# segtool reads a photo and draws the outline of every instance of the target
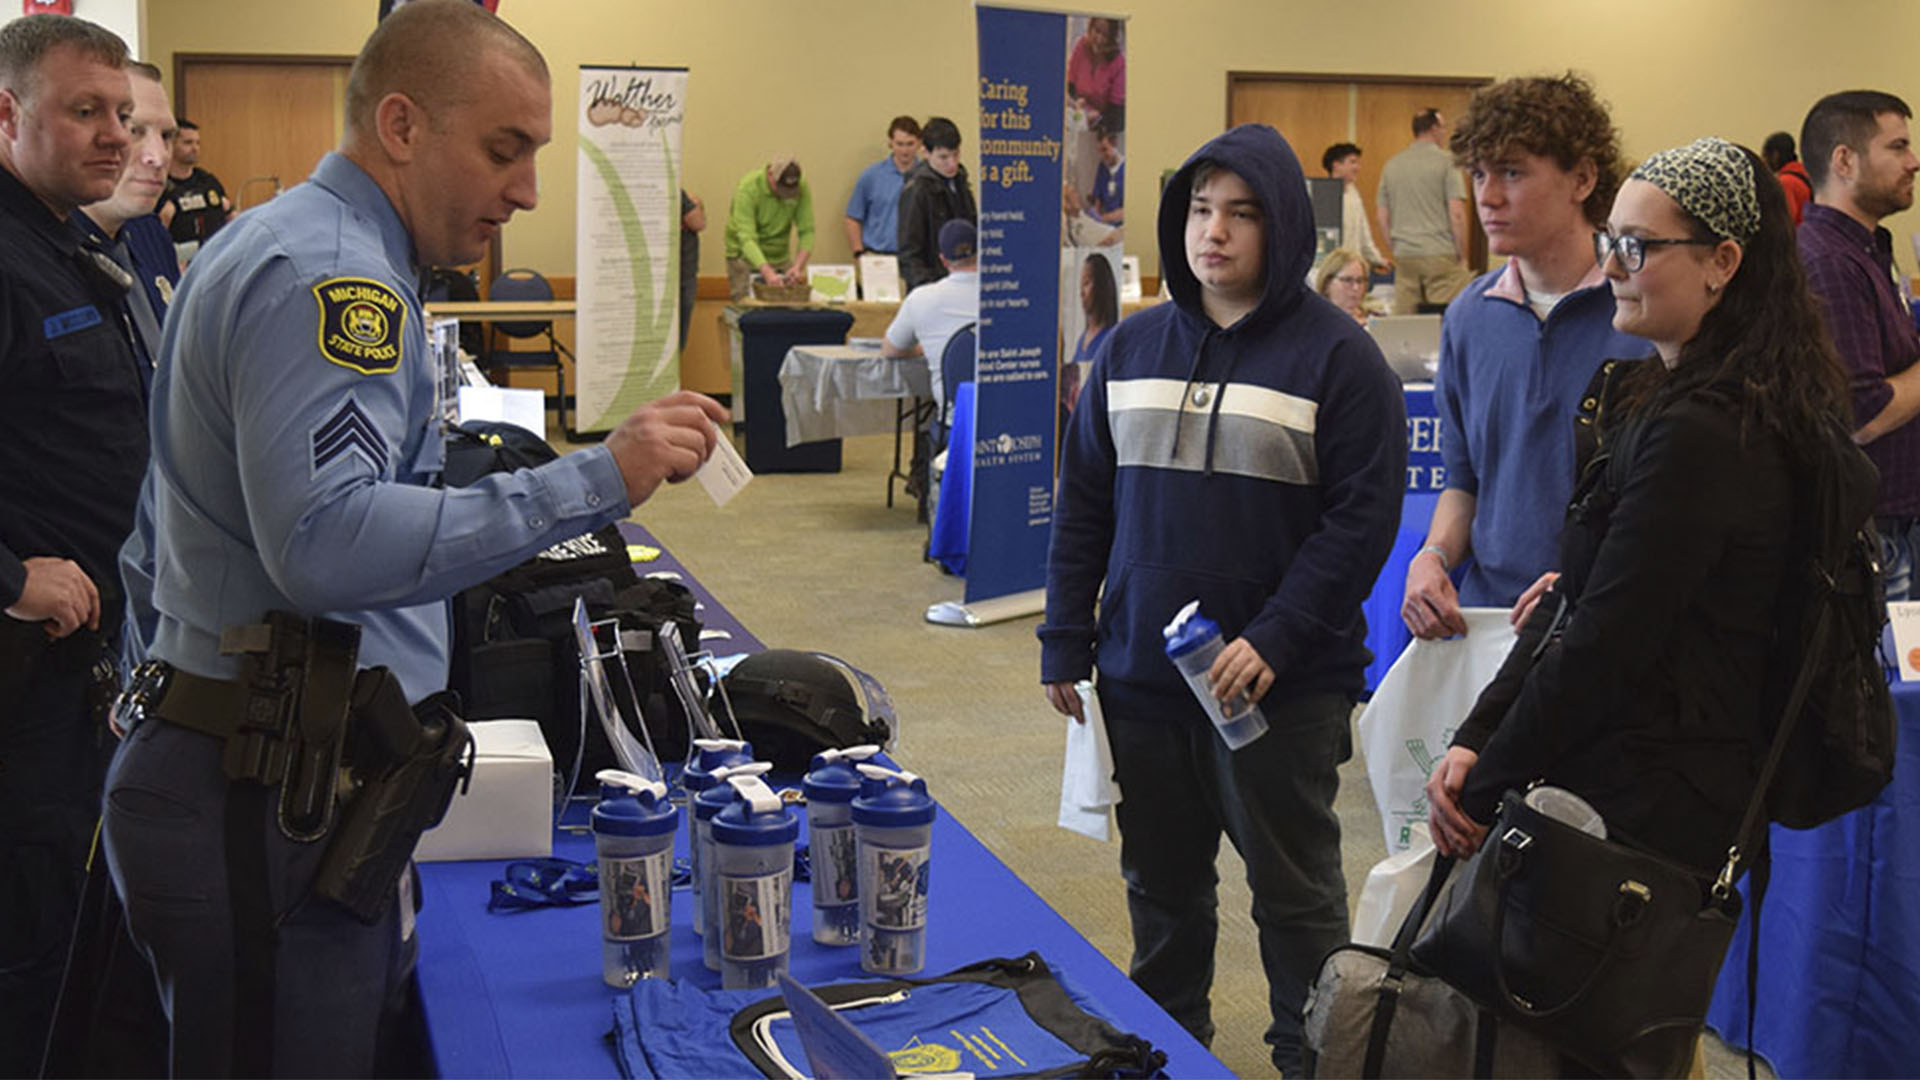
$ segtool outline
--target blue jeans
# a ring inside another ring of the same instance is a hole
[[[1122,837],[1121,859],[1134,941],[1129,976],[1204,1045],[1214,1034],[1209,1001],[1218,924],[1215,861],[1223,831],[1245,861],[1273,1021],[1265,1034],[1275,1066],[1288,1076],[1299,1072],[1303,1000],[1326,954],[1350,938],[1345,883],[1341,868],[1339,823],[1333,809],[1338,765],[1351,756],[1350,702],[1343,694],[1312,695],[1265,706],[1270,731],[1238,752],[1228,750],[1192,696],[1106,680],[1098,686],[1123,799],[1116,809]]]
[[[1914,576],[1916,541],[1920,536],[1920,519],[1910,517],[1884,518],[1875,521],[1879,538],[1879,553],[1886,589],[1886,600],[1890,602],[1910,600]]]

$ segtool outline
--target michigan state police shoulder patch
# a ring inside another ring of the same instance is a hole
[[[366,375],[385,374],[397,370],[401,360],[402,333],[407,312],[403,299],[395,290],[376,280],[354,277],[336,277],[318,283],[312,288],[319,306],[318,345],[323,358]]]

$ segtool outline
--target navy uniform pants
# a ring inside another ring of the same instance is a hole
[[[57,642],[49,640],[42,626],[0,616],[0,1076],[38,1076],[85,875],[85,863],[98,818],[101,784],[113,740],[94,716],[90,697],[93,664],[102,654],[101,635],[83,630]]]
[[[164,722],[149,720],[127,737],[107,779],[103,832],[108,860],[136,944],[150,958],[171,1027],[171,1065],[176,1076],[232,1076],[235,1009],[235,936],[225,846],[228,782],[221,770],[222,740]],[[374,1074],[381,1026],[402,1004],[412,967],[413,942],[402,939],[399,903],[377,925],[365,926],[337,905],[308,894],[326,841],[303,844],[286,839],[274,821],[277,789],[264,807],[270,900],[277,924],[273,931],[275,978],[272,1017],[272,1071],[275,1076],[366,1076]]]
[[[1130,977],[1204,1045],[1214,1033],[1209,1002],[1218,924],[1215,861],[1223,832],[1241,855],[1246,867],[1272,1019],[1265,1035],[1276,1067],[1289,1077],[1299,1071],[1304,998],[1326,954],[1350,939],[1345,881],[1341,868],[1339,823],[1333,809],[1339,765],[1351,755],[1350,702],[1343,694],[1311,695],[1265,705],[1269,732],[1237,751],[1229,751],[1192,695],[1104,680],[1098,686],[1122,798],[1116,809],[1134,944]]]

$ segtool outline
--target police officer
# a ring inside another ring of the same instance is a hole
[[[131,97],[124,44],[115,35],[81,19],[47,15],[19,19],[0,28],[0,387],[0,610],[0,831],[0,1076],[37,1073],[112,741],[91,706],[119,609],[113,556],[129,532],[147,450],[145,399],[112,282],[67,221],[74,209],[112,194],[127,152]]]
[[[448,596],[556,542],[625,516],[664,482],[687,478],[709,455],[727,411],[703,396],[683,391],[635,411],[600,444],[534,470],[495,475],[458,491],[432,487],[443,453],[418,291],[424,267],[474,262],[510,216],[536,204],[534,154],[551,137],[551,82],[539,51],[507,25],[466,0],[414,0],[381,22],[349,73],[344,141],[304,183],[230,223],[195,259],[176,296],[155,381],[153,495],[156,632],[149,655],[167,665],[153,706],[127,736],[108,783],[104,841],[134,937],[151,956],[172,1023],[175,1074],[369,1075],[382,1016],[409,971],[411,905],[403,898],[371,926],[308,891],[327,842],[295,842],[278,827],[273,793],[226,777],[213,709],[175,709],[176,684],[211,692],[246,685],[243,658],[222,651],[222,632],[280,610],[359,624],[359,665],[391,669],[411,702],[443,689],[448,675]],[[265,898],[228,864],[253,838],[264,845]],[[261,947],[248,905],[263,903],[268,934]]]

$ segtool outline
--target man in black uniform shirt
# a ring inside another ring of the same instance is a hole
[[[121,608],[115,557],[128,533],[148,455],[145,394],[121,311],[120,288],[67,221],[74,209],[113,195],[127,154],[133,101],[122,40],[91,23],[65,16],[35,15],[0,26],[0,387],[0,557],[0,780],[0,1076],[36,1075],[113,741],[91,703],[100,699]]]
[[[167,225],[176,244],[192,246],[182,252],[184,262],[225,223],[234,206],[217,177],[198,166],[200,154],[200,133],[197,125],[183,118],[178,123],[165,190],[158,211],[163,224]]]

